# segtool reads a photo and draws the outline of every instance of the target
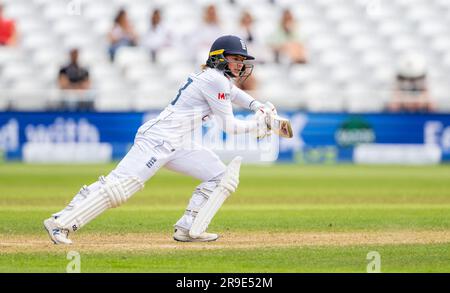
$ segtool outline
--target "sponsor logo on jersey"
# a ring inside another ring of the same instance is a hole
[[[229,95],[231,94],[228,93],[218,93],[218,100],[227,100],[229,99]]]

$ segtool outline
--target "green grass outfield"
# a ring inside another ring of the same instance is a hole
[[[355,166],[351,165],[323,166],[280,165],[272,166],[242,166],[239,190],[229,198],[209,227],[209,231],[219,233],[222,237],[215,243],[179,243],[171,240],[172,226],[182,214],[194,188],[200,182],[191,178],[162,170],[146,184],[146,188],[132,197],[125,205],[107,212],[70,237],[76,244],[69,246],[57,246],[50,243],[42,226],[42,220],[65,206],[82,185],[92,183],[99,175],[108,173],[115,165],[32,165],[9,163],[0,165],[0,272],[65,272],[68,263],[67,252],[76,250],[81,255],[81,272],[366,272],[368,252],[375,251],[381,255],[381,272],[450,272],[450,166],[405,167],[393,166]]]

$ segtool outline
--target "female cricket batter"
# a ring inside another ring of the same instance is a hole
[[[253,65],[243,61],[255,59],[247,53],[246,43],[237,36],[227,35],[219,38],[212,44],[207,62],[200,73],[190,75],[185,84],[180,88],[176,97],[157,117],[145,123],[138,129],[133,146],[113,171],[105,177],[100,176],[99,180],[88,186],[83,186],[66,208],[44,221],[44,226],[54,244],[72,244],[68,237],[69,231],[76,231],[108,209],[119,206],[144,187],[144,183],[148,180],[162,167],[200,179],[202,183],[195,189],[184,214],[175,224],[174,240],[189,242],[196,241],[215,241],[219,235],[205,232],[209,223],[226,198],[236,190],[239,180],[240,157],[235,158],[226,167],[215,153],[199,144],[186,146],[184,142],[207,116],[214,115],[225,132],[234,134],[249,133],[261,138],[270,133],[267,118],[270,112],[277,112],[270,103],[263,105],[233,84],[233,79],[244,79],[252,73]],[[234,118],[232,110],[232,103],[256,112],[254,120],[245,121]]]

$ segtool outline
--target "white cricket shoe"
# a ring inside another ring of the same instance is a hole
[[[72,244],[72,242],[68,237],[69,231],[67,230],[58,228],[55,222],[55,218],[52,217],[47,219],[44,222],[44,227],[47,231],[51,240],[56,244]]]
[[[217,234],[209,233],[205,232],[201,234],[198,238],[194,238],[190,237],[189,232],[189,231],[184,229],[176,228],[173,236],[174,240],[182,242],[209,242],[217,240],[220,236]]]

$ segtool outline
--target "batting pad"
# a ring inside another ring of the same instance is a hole
[[[203,232],[205,232],[210,222],[220,208],[228,197],[235,191],[239,183],[239,176],[240,166],[242,161],[242,157],[238,156],[233,159],[229,164],[225,173],[222,179],[207,201],[201,208],[196,217],[189,232],[190,237],[194,238],[198,238]]]
[[[113,180],[107,179],[97,191],[88,194],[86,198],[75,206],[72,210],[64,212],[62,215],[55,220],[59,228],[75,231],[88,223],[109,208],[114,208],[124,203],[136,192],[142,189],[144,185],[137,177],[131,177],[130,178]]]

